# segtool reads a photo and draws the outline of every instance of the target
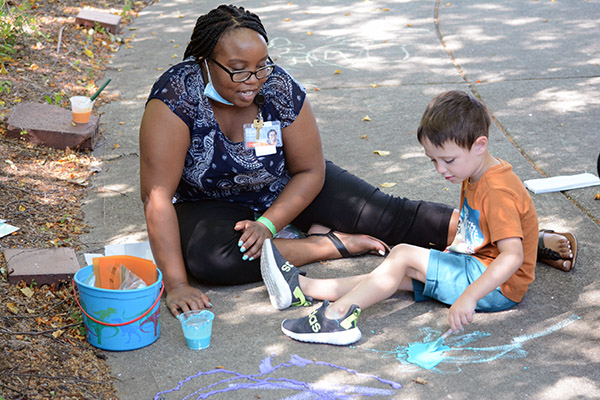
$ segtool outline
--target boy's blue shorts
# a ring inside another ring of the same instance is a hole
[[[436,250],[430,250],[426,283],[412,279],[415,301],[421,301],[432,298],[448,305],[452,305],[473,281],[479,278],[486,269],[485,265],[474,257],[466,254],[441,252]],[[512,307],[518,304],[503,295],[499,287],[477,302],[476,310],[488,312],[501,311]]]

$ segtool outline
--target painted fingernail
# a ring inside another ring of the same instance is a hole
[[[247,257],[249,256],[245,255],[241,258],[245,261],[249,258]]]
[[[244,246],[243,245],[243,241],[240,240],[238,243],[238,247]]]
[[[378,251],[381,256],[384,256],[385,255],[385,251],[384,250],[380,250]]]
[[[209,306],[212,307],[213,307],[213,305],[210,301],[209,303]]]
[[[246,251],[245,247],[241,247],[240,250],[242,253]]]
[[[254,259],[254,257],[250,257],[249,260],[249,261],[253,261]]]

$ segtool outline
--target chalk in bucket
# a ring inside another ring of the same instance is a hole
[[[156,281],[143,288],[131,290],[124,290],[106,289],[86,284],[93,273],[93,265],[89,265],[79,270],[75,275],[73,283],[75,293],[75,284],[79,293],[78,301],[82,311],[87,341],[93,346],[106,350],[121,351],[137,349],[151,344],[157,340],[160,334],[160,298],[163,292],[162,275],[161,271],[157,269]],[[123,264],[126,268],[129,260],[123,259]]]

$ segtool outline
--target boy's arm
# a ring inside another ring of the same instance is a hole
[[[513,237],[500,240],[496,243],[499,251],[499,255],[488,267],[481,276],[470,285],[467,288],[451,307],[449,313],[449,320],[451,328],[454,332],[463,331],[463,325],[472,322],[477,301],[484,297],[510,278],[520,267],[523,262],[523,251],[522,240],[517,237]]]

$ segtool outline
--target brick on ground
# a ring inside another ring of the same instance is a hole
[[[58,283],[72,280],[74,274],[80,269],[75,252],[72,248],[62,247],[60,248],[46,248],[42,249],[28,248],[21,248],[4,250],[4,254],[9,272],[9,282],[14,284],[24,280],[28,285],[34,280],[38,285],[47,284]]]
[[[99,117],[92,113],[90,120],[87,124],[75,124],[72,120],[72,115],[71,111],[55,105],[41,104],[30,102],[24,102],[18,104],[13,110],[8,120],[7,137],[24,139],[35,144],[39,144],[58,149],[86,149],[93,150],[99,142]]]
[[[78,14],[75,21],[77,25],[82,25],[89,28],[94,27],[98,24],[103,27],[108,31],[113,34],[117,34],[119,32],[119,28],[121,17],[117,15],[111,14],[97,10],[91,9],[81,9]]]

